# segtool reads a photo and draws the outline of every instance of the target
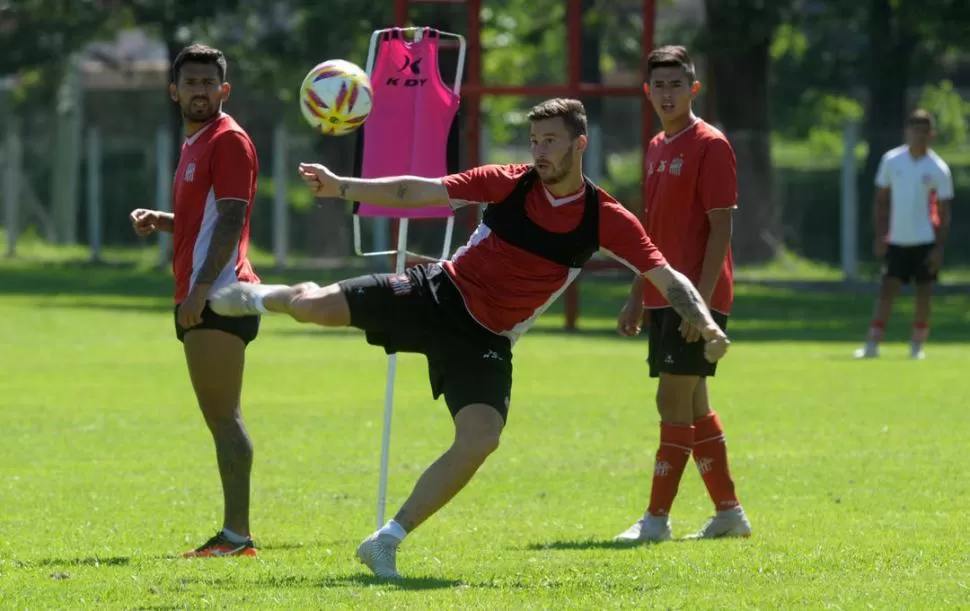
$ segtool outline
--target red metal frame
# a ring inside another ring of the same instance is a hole
[[[481,99],[483,95],[508,95],[588,97],[621,96],[639,96],[641,100],[642,149],[644,158],[653,133],[653,111],[640,86],[632,87],[618,87],[582,82],[581,75],[582,48],[580,44],[582,29],[581,0],[563,0],[567,5],[567,35],[568,41],[567,84],[525,85],[486,85],[482,83],[481,66],[482,52],[480,35],[482,0],[394,0],[394,22],[397,27],[407,26],[410,5],[418,3],[445,3],[464,4],[467,10],[466,55],[466,79],[461,91],[466,104],[465,121],[469,167],[480,165]],[[641,73],[646,83],[647,66],[646,59],[654,44],[655,0],[642,0],[641,11],[643,21]],[[579,311],[578,282],[573,282],[564,294],[565,324],[567,330],[575,330]],[[641,211],[646,199],[646,181],[641,185]],[[595,267],[613,267],[608,264]],[[478,219],[469,219],[474,224]]]

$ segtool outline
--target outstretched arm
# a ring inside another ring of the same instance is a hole
[[[422,207],[434,205],[448,206],[450,202],[449,193],[442,180],[415,176],[398,176],[367,179],[339,176],[321,164],[301,163],[299,169],[301,177],[316,197],[334,197],[347,200],[368,202],[379,206],[403,208],[412,207]]]
[[[355,201],[364,201],[387,207],[421,207],[434,205],[447,206],[449,202],[448,192],[441,180],[412,176],[389,177],[368,179],[341,177],[338,182],[337,191],[340,198]]]
[[[648,280],[665,296],[670,304],[683,320],[699,329],[703,338],[708,341],[714,338],[724,336],[723,332],[714,320],[709,309],[697,289],[686,276],[666,264],[652,269],[642,275]]]

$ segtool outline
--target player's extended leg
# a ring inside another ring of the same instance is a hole
[[[893,275],[885,274],[882,279],[878,296],[874,308],[873,317],[869,327],[866,344],[855,352],[855,358],[875,358],[879,356],[879,344],[883,337],[886,325],[891,313],[894,300],[902,285],[901,279]]]
[[[211,309],[217,313],[226,316],[243,316],[270,312],[286,314],[298,322],[315,324],[330,327],[342,327],[350,324],[350,310],[347,299],[340,286],[336,283],[323,287],[311,282],[294,285],[267,285],[238,282],[212,293],[209,300]]]
[[[915,282],[915,294],[914,315],[910,351],[911,358],[918,359],[926,358],[923,348],[928,338],[933,288],[932,280]]]
[[[679,488],[679,484],[693,448],[695,433],[693,423],[693,395],[700,378],[692,375],[678,375],[660,372],[656,400],[661,419],[659,448],[656,453],[649,506],[642,519],[615,538],[619,540],[636,541],[662,541],[671,539],[669,513]]]
[[[197,329],[186,332],[183,342],[190,377],[202,414],[214,440],[218,464],[224,495],[224,528],[208,542],[195,550],[185,553],[186,557],[205,556],[256,555],[256,549],[250,536],[249,517],[250,489],[250,475],[253,458],[253,446],[243,422],[240,405],[244,365],[245,347],[244,341],[235,335],[217,329]]]
[[[695,389],[693,399],[693,421],[695,437],[693,452],[694,461],[715,506],[716,514],[698,533],[689,538],[715,538],[729,536],[750,536],[751,526],[736,495],[734,482],[730,474],[724,432],[717,413],[712,410],[710,406],[706,377],[701,377]]]
[[[392,578],[400,577],[396,569],[396,551],[404,537],[437,512],[464,488],[488,457],[497,449],[504,424],[503,419],[496,409],[487,404],[472,404],[461,409],[455,416],[455,438],[448,450],[426,469],[416,483],[412,492],[393,519],[362,542],[357,550],[358,558],[379,577]]]

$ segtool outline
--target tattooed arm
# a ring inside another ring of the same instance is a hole
[[[721,337],[725,337],[723,332],[713,319],[709,310],[699,292],[688,278],[668,265],[654,268],[646,273],[644,277],[655,285],[660,292],[665,296],[670,304],[685,321],[701,330],[702,337],[707,341]]]
[[[433,206],[446,206],[450,204],[449,194],[441,179],[437,179],[412,176],[398,176],[367,179],[339,176],[323,165],[304,163],[300,165],[300,175],[316,197],[334,197],[347,200],[367,202],[381,206],[399,208]]]
[[[449,199],[447,190],[440,180],[413,176],[399,176],[393,177],[366,179],[339,177],[337,185],[337,193],[340,198],[353,201],[364,201],[387,207],[422,207],[432,205],[448,205]]]
[[[197,275],[196,285],[211,286],[224,268],[228,265],[238,244],[245,221],[248,202],[237,199],[225,198],[216,201],[217,217],[208,248],[206,257]]]

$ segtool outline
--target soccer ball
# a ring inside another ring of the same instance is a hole
[[[320,63],[308,72],[301,85],[299,98],[301,111],[306,121],[315,129],[326,135],[343,135],[351,133],[361,126],[370,114],[373,106],[373,89],[369,78],[365,71],[355,64],[345,60],[335,59]]]

